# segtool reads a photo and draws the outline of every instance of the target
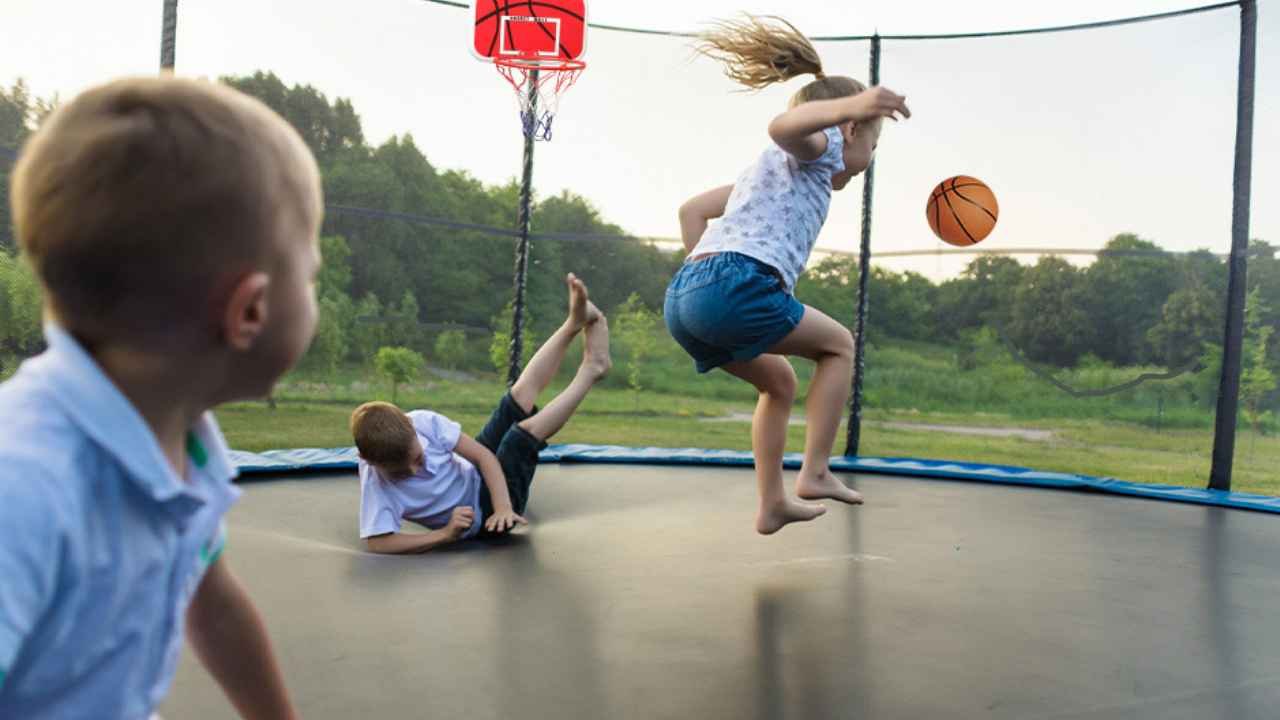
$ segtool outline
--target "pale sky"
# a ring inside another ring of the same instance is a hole
[[[1100,247],[1114,233],[1133,230],[1171,249],[1226,251],[1229,242],[1238,9],[1098,31],[999,39],[884,43],[882,83],[908,96],[915,118],[885,128],[878,157],[873,251],[941,248],[924,221],[924,205],[932,185],[953,174],[970,174],[989,182],[1000,200],[1001,218],[988,247]],[[408,131],[435,167],[465,170],[489,184],[518,176],[522,141],[512,92],[494,70],[469,56],[469,13],[416,0],[373,0],[339,3],[305,0],[181,0],[176,68],[180,74],[210,77],[272,69],[288,83],[310,83],[329,95],[352,98],[372,143]],[[676,236],[675,210],[687,196],[733,180],[768,142],[765,127],[803,80],[755,94],[740,94],[711,61],[691,58],[685,40],[595,30],[588,35],[587,71],[562,102],[553,142],[538,144],[534,187],[544,197],[567,187],[588,197],[607,219],[640,236]],[[962,32],[1081,22],[1189,7],[1191,2],[1115,0],[1068,3],[920,0],[631,2],[596,0],[588,8],[594,22],[685,30],[741,10],[782,14],[811,35]],[[162,2],[60,3],[43,0],[6,0],[0,16],[0,83],[22,75],[39,95],[69,95],[113,76],[156,72]],[[1260,15],[1251,234],[1280,244],[1280,81],[1280,4],[1263,0]],[[861,186],[855,182],[835,197],[819,246],[850,251],[858,245]],[[867,79],[867,43],[820,43],[827,72]],[[964,265],[965,259],[889,260],[889,266],[943,276]]]

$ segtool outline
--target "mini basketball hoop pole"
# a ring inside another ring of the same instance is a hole
[[[517,244],[513,282],[514,290],[511,337],[509,355],[507,385],[512,387],[518,378],[521,370],[529,237],[531,222],[531,200],[535,137],[533,133],[525,132],[524,137],[522,177],[519,199],[519,217],[520,235]],[[531,80],[527,88],[530,113],[537,114],[537,69],[533,69]]]

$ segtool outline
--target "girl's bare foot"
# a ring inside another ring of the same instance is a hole
[[[800,502],[788,498],[779,503],[761,506],[758,513],[756,524],[757,532],[763,535],[769,535],[775,533],[786,524],[813,520],[826,512],[826,508],[821,505]]]
[[[858,492],[848,487],[828,470],[824,471],[820,474],[807,473],[802,470],[796,480],[796,493],[801,499],[810,500],[831,499],[851,504],[863,504],[863,496]]]
[[[595,307],[590,302],[585,284],[572,273],[567,273],[566,282],[569,292],[569,314],[567,322],[575,332],[585,327],[595,319],[590,311]],[[600,312],[596,309],[594,315],[598,316]]]

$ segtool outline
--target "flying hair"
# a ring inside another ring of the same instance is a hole
[[[751,89],[756,90],[803,75],[811,74],[820,79],[825,77],[820,56],[810,41],[788,21],[776,16],[757,16],[745,13],[742,19],[716,21],[710,30],[699,35],[695,48],[698,53],[722,63],[727,77]]]
[[[744,14],[741,19],[716,21],[710,30],[699,35],[694,47],[695,52],[721,63],[727,77],[754,91],[804,75],[813,75],[815,80],[802,87],[791,99],[791,106],[810,101],[850,96],[864,91],[866,86],[850,77],[825,75],[820,56],[811,42],[793,25],[781,17]]]

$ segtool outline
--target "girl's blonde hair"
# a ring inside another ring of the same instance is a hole
[[[793,107],[805,102],[851,96],[867,89],[858,80],[844,76],[829,76],[824,73],[820,57],[811,42],[790,23],[778,16],[758,16],[745,14],[743,19],[716,22],[711,30],[699,36],[695,51],[724,64],[726,76],[754,91],[802,75],[812,74],[816,77],[792,96],[789,106]]]

